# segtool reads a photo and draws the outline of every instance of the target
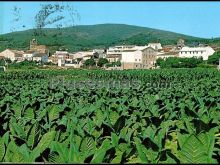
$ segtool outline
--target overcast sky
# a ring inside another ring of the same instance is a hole
[[[134,25],[153,28],[164,30],[166,30],[193,36],[207,38],[216,37],[220,37],[220,2],[134,2],[89,2],[67,2],[73,5],[80,15],[81,19],[76,19],[75,25],[88,25],[108,23],[116,23]],[[7,2],[0,2],[0,34],[12,32],[12,30],[16,31],[29,29],[35,27],[34,17],[39,10],[41,4],[50,3],[55,3],[53,2]],[[12,10],[14,6],[16,6],[21,9],[19,22],[13,24],[13,14]]]

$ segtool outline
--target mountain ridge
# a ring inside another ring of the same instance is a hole
[[[188,44],[205,43],[210,43],[211,39],[195,37],[174,32],[163,30],[145,27],[135,25],[119,24],[105,23],[107,24],[83,25],[77,25],[72,27],[56,28],[45,28],[40,31],[35,29],[30,29],[23,31],[19,31],[0,35],[0,50],[4,50],[5,48],[28,49],[29,47],[29,43],[32,38],[36,38],[39,42],[39,44],[43,44],[48,46],[51,51],[55,51],[61,47],[64,47],[71,51],[87,50],[95,48],[107,48],[107,47],[119,44],[128,44],[145,45],[150,42],[160,42],[164,45],[175,45],[178,39],[183,38]]]

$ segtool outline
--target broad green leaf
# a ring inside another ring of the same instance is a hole
[[[166,155],[167,159],[164,161],[160,161],[159,164],[161,163],[162,164],[177,164],[177,162],[167,154]]]
[[[138,152],[138,156],[139,156],[143,164],[144,163],[149,163],[149,161],[146,156],[144,152],[143,151],[143,147],[141,143],[140,139],[135,137],[135,139],[134,137],[136,147]]]
[[[24,117],[31,119],[34,119],[34,110],[31,108],[29,108],[25,110],[24,113]]]
[[[32,148],[33,148],[33,147],[35,143],[38,139],[39,133],[40,133],[38,128],[38,124],[36,123],[30,128],[29,132],[30,131],[28,135],[27,142],[28,146]]]
[[[5,154],[5,150],[6,150],[3,138],[0,138],[0,160],[1,162]]]
[[[109,118],[112,125],[114,126],[118,119],[120,117],[118,113],[114,111],[111,111],[110,115],[109,113]]]
[[[49,108],[48,117],[49,115],[49,120],[50,122],[58,118],[59,118],[59,109],[57,105],[53,105]]]
[[[6,150],[5,157],[4,158],[5,162],[14,162],[15,160],[14,159],[14,155],[17,151],[18,150],[16,145],[13,139],[9,142],[9,143]],[[19,158],[19,156],[16,157]]]
[[[111,133],[111,135],[112,143],[114,147],[118,147],[118,144],[119,138],[115,133]]]
[[[109,149],[111,145],[110,146],[110,141],[107,139],[106,138],[103,142],[101,147],[95,151],[95,153],[91,162],[92,163],[102,163],[103,160],[107,150]]]
[[[96,117],[94,119],[98,127],[101,127],[102,122],[103,124],[104,116],[102,112],[99,108],[95,113],[96,113]]]
[[[83,139],[82,142],[80,149],[82,152],[86,152],[87,153],[87,157],[91,155],[91,153],[92,155],[94,151],[96,146],[94,139],[91,137],[87,137]]]
[[[12,104],[12,108],[14,111],[15,115],[17,118],[21,117],[22,110],[23,108],[21,104]]]
[[[56,141],[52,141],[54,142],[51,142],[51,151],[56,151],[59,155],[59,157],[55,157],[57,158],[55,159],[60,161],[54,163],[68,163],[69,159],[68,156],[69,154],[67,146],[63,143],[60,143]],[[52,155],[51,157],[53,157]]]
[[[47,148],[48,148],[51,143],[52,142],[54,138],[56,133],[55,131],[50,131],[52,132],[49,132],[43,135],[40,141],[37,146],[36,146],[32,152],[30,157],[33,162],[40,154],[41,153]]]
[[[11,123],[12,126],[18,137],[23,138],[21,139],[25,139],[26,138],[26,134],[23,127],[20,125],[16,123]]]
[[[181,163],[207,163],[208,156],[206,152],[206,149],[201,141],[194,135],[190,135],[183,144],[183,145],[180,152],[180,159]]]
[[[115,158],[110,162],[112,163],[116,163],[117,164],[121,163],[122,155],[123,157],[123,152],[119,151],[121,150],[116,150],[116,152],[115,156],[116,154]]]

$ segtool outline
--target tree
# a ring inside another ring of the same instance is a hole
[[[5,66],[6,64],[5,60],[4,59],[0,59],[0,66]]]
[[[100,58],[98,61],[97,65],[100,67],[103,67],[103,65],[108,63],[108,60],[105,58]]]
[[[95,66],[96,64],[95,60],[91,58],[92,59],[87,59],[84,64],[86,66]]]
[[[77,63],[80,63],[82,60],[82,58],[78,58],[76,59]]]
[[[117,67],[121,66],[121,62],[119,61],[111,63],[114,65],[112,66],[119,66]]]
[[[156,66],[160,66],[161,64],[164,60],[162,58],[158,58],[156,61]]]
[[[207,63],[209,64],[218,65],[219,64],[220,52],[220,51],[215,52],[213,55],[212,55],[208,57]]]
[[[162,61],[161,59],[160,64],[161,65],[157,64],[162,68],[179,68],[179,64],[181,63],[179,58],[175,57],[168,57],[168,58]]]
[[[203,63],[203,62],[202,58],[194,58],[196,57],[190,58],[183,58],[173,57],[169,57],[169,58],[162,60],[164,59],[158,59],[157,62],[157,66],[160,66],[162,68],[194,68]]]
[[[24,61],[17,63],[16,61],[10,64],[9,63],[9,68],[22,69],[35,69],[33,68],[37,67],[37,63],[35,61],[31,61],[25,60]]]

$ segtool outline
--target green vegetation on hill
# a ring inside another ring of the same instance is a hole
[[[33,29],[24,31],[16,32],[0,35],[0,51],[1,51],[7,48],[20,49],[29,49],[29,43],[31,39],[36,38],[40,44],[44,44],[48,46],[51,52],[53,52],[63,46],[64,47],[71,51],[86,50],[96,48],[106,48],[118,44],[130,44],[145,45],[149,42],[155,42],[159,41],[163,44],[176,44],[177,40],[181,38],[185,39],[187,44],[198,42],[208,43],[209,40],[185,35],[166,31],[137,26],[120,24],[101,24],[97,25],[83,25],[65,28],[57,29],[53,28],[49,29],[47,28],[42,30],[42,34],[40,35]]]

